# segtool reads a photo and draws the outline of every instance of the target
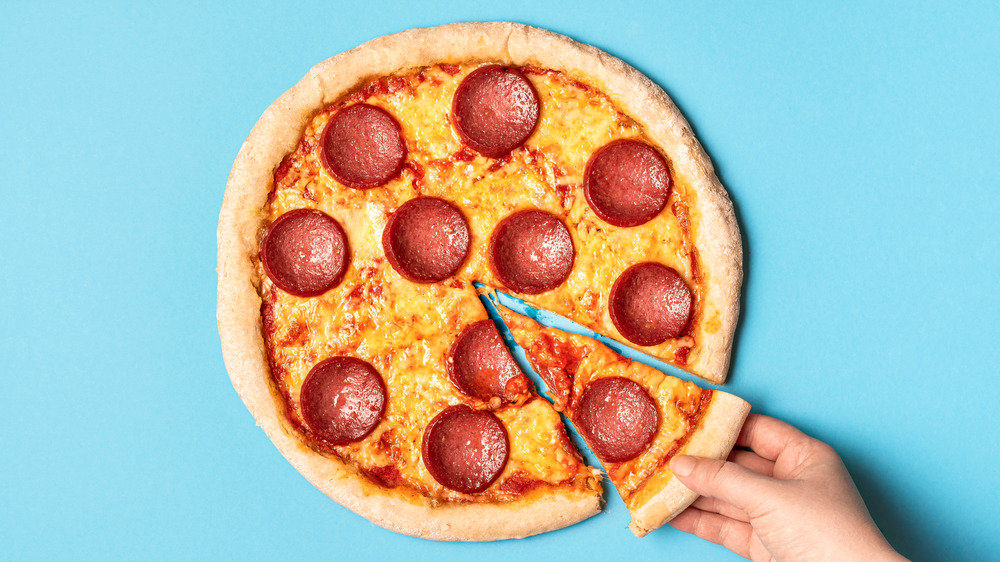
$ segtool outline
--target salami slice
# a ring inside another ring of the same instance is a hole
[[[382,108],[372,105],[359,103],[341,109],[332,117],[324,130],[321,140],[321,160],[331,175],[340,182],[352,188],[365,189],[381,186],[398,175],[406,158],[407,150],[400,126],[394,117]]]
[[[449,352],[448,369],[449,378],[462,392],[470,396],[485,400],[495,397],[509,398],[506,391],[509,381],[519,376],[524,377],[505,345],[493,321],[487,319],[473,323],[466,327],[452,345]]]
[[[321,211],[310,209],[295,209],[282,215],[271,224],[262,240],[261,249],[261,259],[266,275],[283,291],[301,297],[310,297],[322,294],[339,284],[348,266],[349,250],[346,235],[338,222]]]
[[[479,68],[466,76],[453,95],[452,118],[455,128],[462,139],[468,146],[487,157],[500,158],[523,144],[534,130],[539,120],[540,106],[538,95],[528,79],[516,69],[497,65],[490,65]]]
[[[564,282],[571,272],[575,256],[575,251],[569,230],[558,217],[540,210],[523,210],[510,215],[501,221],[493,231],[488,249],[490,266],[494,274],[505,287],[521,293],[536,294],[551,290]]]
[[[594,453],[604,462],[615,463],[631,460],[646,450],[656,434],[659,418],[655,402],[641,385],[625,377],[604,377],[591,382],[583,392],[574,413],[573,421]]]
[[[693,299],[691,291],[683,279],[674,269],[658,263],[645,262],[630,267],[619,276],[612,288],[609,303],[609,312],[614,325],[625,338],[636,344],[646,346],[656,345],[682,334],[689,322]]]
[[[438,282],[454,275],[465,260],[470,248],[470,236],[468,224],[460,210],[447,201],[432,197],[419,197],[406,202],[398,208],[389,220],[383,234],[382,243],[387,258],[394,269],[407,279],[420,283]]]
[[[658,215],[665,206],[671,191],[671,177],[666,161],[656,149],[646,143],[627,139],[620,139],[607,144],[595,152],[588,161],[584,175],[584,193],[590,207],[602,220],[616,226],[629,227],[641,225]]]
[[[506,429],[501,421],[489,411],[478,411],[464,405],[457,405],[446,409],[433,418],[425,430],[422,442],[422,452],[423,462],[432,476],[445,487],[466,494],[480,493],[488,488],[499,476],[505,467],[509,454],[509,442]]]
[[[299,398],[304,419],[310,430],[332,445],[344,445],[358,441],[369,435],[382,420],[387,401],[386,387],[380,375],[369,363],[353,357],[337,356],[323,361],[314,366],[303,383]]]

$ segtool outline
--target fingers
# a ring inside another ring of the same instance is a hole
[[[670,525],[677,529],[721,545],[740,556],[746,558],[750,557],[749,547],[753,532],[749,523],[732,519],[716,513],[710,513],[694,507],[690,507],[669,522]]]
[[[773,477],[775,463],[762,457],[751,451],[739,450],[733,450],[727,459],[758,473],[766,476]]]
[[[702,511],[719,514],[739,521],[749,522],[749,517],[741,510],[721,500],[704,496],[699,496],[692,504],[692,506]]]
[[[737,446],[748,447],[765,459],[773,461],[778,457],[780,453],[794,443],[812,439],[793,426],[777,419],[758,414],[750,414],[747,419],[736,442]]]
[[[720,499],[704,496],[699,496],[692,505],[700,510],[719,514],[737,520],[746,522],[750,519],[744,511]],[[730,454],[728,460],[765,476],[773,477],[774,462],[764,459],[752,451],[734,450]]]
[[[732,505],[753,516],[752,510],[762,498],[773,496],[776,481],[733,462],[683,455],[679,455],[671,460],[670,467],[682,484],[691,490],[701,495],[719,499]]]

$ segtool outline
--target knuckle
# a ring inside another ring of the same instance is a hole
[[[833,460],[840,457],[833,448],[833,447],[822,441],[811,438],[805,438],[800,447],[802,457],[809,459],[813,459],[820,462],[824,462]]]
[[[809,458],[819,453],[818,446],[823,443],[804,435],[789,442],[787,448],[788,453],[798,459]]]
[[[720,480],[729,480],[737,477],[741,473],[741,469],[737,464],[730,462],[719,461],[719,468],[716,477]]]
[[[718,460],[714,460],[705,463],[702,475],[702,484],[708,491],[715,492],[722,491],[732,479],[738,476],[739,469],[734,463]]]
[[[816,454],[824,458],[834,458],[839,456],[833,447],[826,443],[821,441],[816,440],[814,446],[816,449]]]
[[[714,486],[719,484],[725,480],[726,476],[728,463],[717,461],[706,463],[705,472],[705,482]]]
[[[695,526],[695,533],[697,536],[704,537],[710,535],[711,531],[710,524],[707,517],[699,517],[697,522]]]
[[[720,531],[720,535],[724,540],[728,541],[738,536],[739,530],[736,526],[735,520],[727,519],[723,521]]]

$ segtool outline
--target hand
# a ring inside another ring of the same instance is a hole
[[[681,455],[671,460],[670,467],[681,483],[703,496],[669,523],[676,528],[724,546],[736,554],[756,561],[779,560],[901,560],[875,525],[846,468],[839,456],[829,445],[808,436],[787,423],[763,415],[750,415],[735,443],[752,451],[734,449],[726,461]]]

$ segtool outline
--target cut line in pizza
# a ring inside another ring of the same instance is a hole
[[[750,407],[732,394],[705,388],[626,358],[592,338],[542,325],[496,302],[498,313],[546,388],[538,388],[517,365],[478,295],[497,289],[711,382],[725,381],[737,315],[742,258],[732,205],[686,122],[663,91],[616,58],[547,31],[514,24],[456,24],[384,37],[322,63],[266,111],[241,150],[230,177],[219,225],[219,325],[226,364],[235,387],[264,431],[299,471],[333,499],[385,528],[438,540],[487,540],[525,536],[570,525],[600,511],[602,477],[613,483],[632,514],[631,531],[642,537],[687,507],[697,497],[673,478],[668,462],[682,452],[725,458]],[[589,467],[566,433],[568,419],[604,468]]]

